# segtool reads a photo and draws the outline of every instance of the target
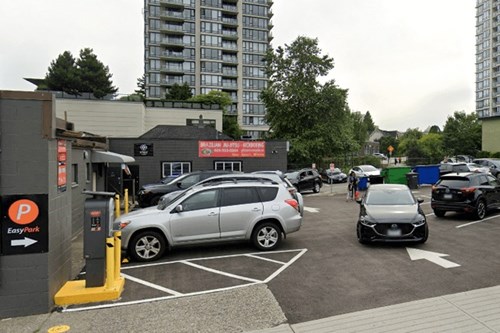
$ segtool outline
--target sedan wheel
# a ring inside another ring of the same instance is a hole
[[[486,210],[487,208],[485,203],[483,199],[479,200],[476,206],[475,215],[476,218],[480,219],[480,220],[484,218],[486,214]]]
[[[314,193],[318,193],[320,192],[320,188],[321,188],[319,183],[316,182],[314,186],[313,191]]]
[[[135,236],[129,245],[130,255],[137,261],[143,262],[156,260],[160,258],[163,254],[165,252],[166,244],[164,237],[157,232],[151,231],[146,231]]]
[[[278,226],[274,223],[263,223],[256,228],[253,233],[252,238],[254,244],[258,249],[263,250],[272,250],[276,248],[280,244],[282,236],[281,235],[281,231]]]
[[[362,236],[361,232],[361,228],[358,224],[357,230],[357,234],[358,242],[361,244],[367,244],[370,242],[368,241]]]

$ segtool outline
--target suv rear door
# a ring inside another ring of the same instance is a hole
[[[222,189],[220,216],[220,228],[221,238],[244,238],[248,229],[263,213],[263,205],[260,199],[255,186],[243,186],[239,187],[228,187]]]

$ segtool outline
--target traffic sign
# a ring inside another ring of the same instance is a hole
[[[1,241],[0,254],[7,255],[34,253],[42,253],[48,251],[48,194],[38,194],[36,195],[12,195],[2,196],[1,201]]]
[[[394,147],[391,145],[389,145],[387,149],[391,154],[394,150]]]

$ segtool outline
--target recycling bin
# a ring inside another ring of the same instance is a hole
[[[418,183],[419,185],[426,184],[430,184],[432,185],[436,183],[439,179],[440,173],[439,169],[439,165],[417,165],[414,169],[414,171],[418,173]]]
[[[394,184],[407,184],[406,175],[407,173],[411,172],[411,168],[407,166],[404,166],[400,167],[390,167],[383,170],[384,181],[385,183]]]
[[[368,187],[368,177],[366,176],[360,176],[358,180],[358,190],[363,191],[367,189]]]
[[[410,172],[406,174],[406,176],[407,184],[410,189],[417,189],[418,187],[418,180],[419,174],[415,172]]]

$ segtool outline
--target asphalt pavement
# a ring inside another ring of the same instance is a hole
[[[0,321],[0,332],[107,332],[111,331],[134,332],[250,332],[258,333],[349,332],[500,332],[500,286],[484,288],[359,311],[352,312],[305,322],[289,323],[278,301],[265,283],[256,283],[241,287],[191,296],[166,299],[114,307],[89,309],[82,311],[56,311],[46,314],[4,319]],[[331,186],[326,184],[319,195],[324,196],[346,195],[346,184],[336,184]]]

